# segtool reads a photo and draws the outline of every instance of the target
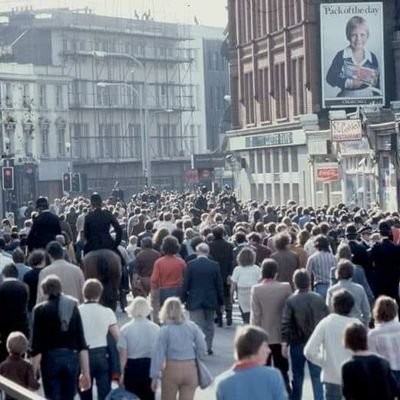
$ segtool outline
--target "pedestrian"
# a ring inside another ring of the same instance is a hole
[[[220,273],[218,264],[208,258],[209,254],[209,246],[204,243],[199,243],[196,248],[197,258],[189,262],[186,267],[181,299],[190,313],[190,319],[198,325],[204,333],[207,346],[207,351],[210,356],[214,353],[212,348],[214,333],[214,322],[216,311],[223,309],[224,301],[222,279]]]
[[[347,400],[393,400],[398,398],[398,386],[395,378],[391,371],[389,362],[383,358],[368,350],[367,332],[367,328],[359,323],[351,323],[346,328],[344,334],[344,346],[353,353],[351,359],[345,362],[342,366],[343,397]]]
[[[74,400],[78,381],[80,390],[88,390],[91,382],[89,368],[89,363],[87,347],[77,301],[73,297],[62,295],[62,286],[60,278],[55,275],[48,275],[41,283],[41,288],[47,300],[35,306],[33,313],[33,324],[31,344],[31,353],[34,376],[37,376],[40,368],[44,392],[47,399],[56,400]]]
[[[278,274],[278,265],[276,261],[272,259],[265,259],[262,264],[262,282],[254,286],[251,291],[251,309],[250,324],[262,327],[265,331],[269,333],[269,345],[271,352],[268,357],[267,364],[271,366],[272,360],[275,367],[281,371],[288,393],[290,388],[288,373],[289,368],[288,361],[282,354],[282,345],[281,327],[283,310],[287,299],[292,292],[290,284],[286,282],[280,282],[277,280]]]
[[[151,388],[150,368],[151,358],[160,330],[159,326],[147,318],[151,314],[151,309],[148,302],[145,298],[138,296],[128,305],[127,310],[128,316],[133,319],[122,326],[118,345],[122,375],[121,380],[126,390],[135,394],[142,400],[155,400],[155,394]]]
[[[28,341],[23,333],[17,331],[10,333],[6,342],[8,353],[8,358],[0,364],[0,375],[27,389],[34,391],[38,390],[40,386],[34,375],[32,366],[25,358],[28,348]],[[5,400],[11,400],[14,398],[6,394]]]
[[[295,272],[293,279],[294,285],[296,290],[286,301],[283,313],[282,322],[282,353],[287,358],[289,357],[293,375],[291,400],[301,400],[303,391],[304,373],[305,362],[307,361],[312,385],[314,400],[323,400],[323,390],[320,378],[321,372],[321,368],[317,365],[307,360],[304,355],[304,348],[316,326],[321,320],[329,314],[329,310],[321,296],[316,293],[311,291],[311,284],[309,275],[305,269],[300,269]]]
[[[32,226],[28,235],[27,242],[28,249],[30,252],[36,249],[45,249],[48,243],[55,240],[57,235],[61,234],[61,229],[60,222],[58,216],[54,214],[49,211],[49,207],[48,200],[43,197],[39,197],[36,202],[36,208],[39,213],[33,220]]]
[[[250,321],[250,312],[251,308],[250,304],[251,288],[261,280],[261,268],[256,263],[256,254],[252,248],[248,247],[244,247],[239,253],[237,257],[238,266],[233,271],[231,279],[231,290],[232,304],[234,301],[234,293],[237,292],[239,307],[242,317],[243,323],[248,324]]]
[[[27,266],[25,263],[25,255],[21,248],[17,247],[12,253],[12,259],[18,271],[18,279],[22,282],[25,275],[25,274],[31,270],[31,267]]]
[[[158,379],[161,379],[161,386],[162,400],[176,400],[178,392],[180,400],[193,400],[195,391],[198,385],[198,373],[195,359],[204,360],[207,348],[203,333],[197,325],[191,321],[187,321],[184,315],[182,303],[175,297],[171,297],[166,300],[161,309],[159,318],[162,324],[156,345],[154,349],[151,362],[150,375],[152,382],[151,387],[155,393],[158,385]]]
[[[398,306],[395,300],[387,296],[380,296],[376,301],[373,310],[373,316],[375,324],[375,328],[369,331],[368,336],[368,346],[370,350],[386,359],[390,364],[391,369],[397,381],[399,387],[400,389],[400,323],[398,319]]]
[[[233,245],[224,239],[224,230],[223,226],[217,225],[212,230],[213,239],[210,244],[210,257],[219,264],[221,276],[222,277],[224,293],[224,302],[226,321],[228,326],[232,326],[232,306],[230,292],[230,287],[231,277],[233,270]],[[223,327],[223,313],[219,310],[217,313],[217,322],[219,327]]]
[[[115,314],[111,309],[105,307],[99,303],[103,290],[101,282],[96,279],[88,279],[83,286],[83,293],[84,303],[78,307],[82,322],[86,342],[89,348],[89,364],[90,374],[92,381],[90,389],[80,393],[81,400],[92,400],[93,379],[96,379],[97,395],[97,400],[104,400],[110,391],[112,374],[109,358],[109,352],[107,344],[107,335],[110,334],[116,343],[118,340],[119,334],[119,330]]]
[[[60,243],[54,240],[47,245],[46,250],[48,256],[50,260],[51,264],[41,270],[39,277],[37,296],[37,304],[46,299],[45,296],[41,289],[41,283],[48,275],[55,275],[59,277],[63,285],[63,293],[71,296],[81,303],[83,301],[82,292],[84,281],[84,276],[82,270],[78,267],[64,260],[64,254],[63,249]]]
[[[266,361],[271,351],[269,347],[268,335],[263,329],[255,326],[247,325],[238,329],[235,338],[235,358],[237,361],[232,368],[218,376],[216,379],[216,394],[217,400],[288,400],[288,396],[285,387],[281,374],[274,368],[265,366]]]
[[[317,251],[312,255],[308,259],[306,268],[308,272],[312,277],[313,281],[313,290],[322,296],[325,301],[326,296],[330,283],[330,277],[331,269],[337,265],[337,261],[334,255],[330,251],[328,238],[322,235],[318,235],[315,239],[314,244]]]
[[[0,361],[3,361],[7,356],[6,340],[9,334],[14,331],[19,331],[29,338],[28,309],[27,311],[28,299],[28,286],[16,278],[18,278],[18,272],[14,264],[11,263],[5,266],[3,270],[4,281],[0,285]]]
[[[344,347],[343,340],[344,332],[348,324],[352,322],[360,323],[358,319],[349,316],[354,304],[353,296],[345,289],[337,290],[333,297],[332,301],[333,307],[333,313],[321,320],[317,325],[306,345],[304,349],[304,354],[307,359],[313,363],[321,367],[321,379],[324,389],[324,400],[342,400],[342,392],[341,366],[351,355],[350,351]]]

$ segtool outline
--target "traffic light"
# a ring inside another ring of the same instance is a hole
[[[64,173],[63,176],[63,192],[71,192],[71,174],[69,173]]]
[[[14,167],[2,167],[2,184],[3,190],[14,190]]]
[[[74,173],[76,174],[72,174],[71,186],[72,192],[79,193],[81,190],[81,178],[79,173]]]

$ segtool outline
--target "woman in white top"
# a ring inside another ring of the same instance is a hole
[[[142,400],[155,400],[155,394],[151,388],[150,370],[151,356],[155,345],[157,341],[160,329],[158,325],[147,319],[148,315],[152,312],[150,306],[146,299],[138,295],[128,307],[127,311],[132,320],[124,325],[121,329],[121,334],[118,344],[120,359],[121,369],[123,373],[121,380],[127,390],[133,393]]]
[[[105,399],[111,389],[111,377],[113,372],[111,366],[112,360],[110,360],[109,352],[107,344],[107,336],[109,332],[116,341],[118,340],[119,330],[114,312],[110,309],[98,304],[100,298],[103,291],[103,287],[100,281],[96,279],[88,279],[83,286],[83,295],[85,302],[79,306],[79,311],[81,316],[85,339],[89,349],[89,357],[90,375],[93,383],[93,379],[96,379],[97,393],[97,398],[101,400]],[[81,400],[92,400],[92,387],[91,389],[80,393]]]
[[[237,294],[239,306],[242,315],[243,323],[248,324],[250,320],[250,300],[251,288],[261,280],[261,270],[259,266],[255,264],[256,258],[256,253],[251,247],[244,247],[239,253],[237,257],[238,266],[234,270],[231,279],[231,294],[232,302],[234,302],[234,293],[237,289]]]

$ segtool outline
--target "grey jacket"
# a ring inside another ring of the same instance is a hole
[[[321,295],[314,292],[308,291],[297,291],[287,299],[284,309],[282,321],[282,342],[289,344],[305,344],[308,340],[317,324],[326,316],[329,314],[329,309]]]

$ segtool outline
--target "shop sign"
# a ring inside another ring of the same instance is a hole
[[[332,141],[340,142],[343,141],[354,141],[362,139],[362,127],[361,120],[357,119],[351,120],[331,120],[331,137]]]
[[[339,180],[339,167],[337,163],[321,163],[315,165],[315,179],[317,183],[328,183],[335,182]]]

